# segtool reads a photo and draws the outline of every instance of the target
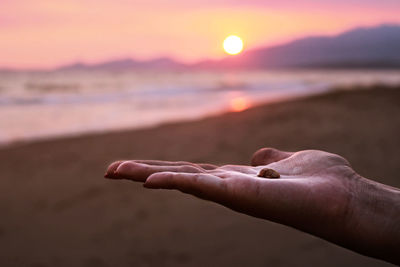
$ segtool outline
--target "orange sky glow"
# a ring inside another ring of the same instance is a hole
[[[220,58],[226,56],[221,46],[225,37],[232,34],[240,36],[245,43],[245,49],[277,44],[308,35],[331,35],[358,26],[370,26],[385,23],[400,23],[400,0],[370,0],[324,1],[300,0],[295,4],[291,1],[260,1],[216,0],[207,5],[206,1],[160,0],[136,1],[128,0],[3,0],[0,3],[0,67],[31,68],[46,68],[79,61],[93,63],[113,59],[128,57],[144,60],[164,56],[171,57],[184,62],[190,62],[210,58]]]

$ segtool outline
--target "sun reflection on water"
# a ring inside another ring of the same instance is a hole
[[[238,112],[244,111],[250,107],[250,102],[244,97],[235,97],[230,100],[230,105],[231,111]]]

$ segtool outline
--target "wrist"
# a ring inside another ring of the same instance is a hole
[[[346,228],[347,237],[345,241],[351,248],[363,254],[385,260],[393,263],[400,264],[400,258],[399,252],[400,244],[400,190],[383,184],[378,183],[359,176],[354,178],[353,186],[350,195],[349,208],[346,220],[347,221]]]

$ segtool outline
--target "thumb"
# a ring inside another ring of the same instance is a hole
[[[253,155],[251,159],[251,165],[254,166],[265,165],[285,159],[289,157],[294,153],[292,152],[288,152],[282,151],[272,148],[264,148],[257,150]]]

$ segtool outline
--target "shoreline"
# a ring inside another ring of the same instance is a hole
[[[127,127],[112,129],[88,130],[80,132],[60,134],[52,134],[27,138],[18,139],[11,141],[0,142],[0,150],[11,147],[28,145],[34,143],[38,143],[50,141],[61,141],[65,139],[85,138],[86,137],[101,135],[114,134],[122,132],[128,132],[144,130],[150,130],[165,126],[185,123],[189,123],[217,117],[225,116],[227,114],[245,112],[254,108],[265,107],[272,105],[284,104],[288,102],[299,101],[321,95],[332,94],[330,93],[363,90],[372,90],[378,88],[381,90],[400,90],[400,85],[373,84],[368,86],[358,85],[346,87],[344,86],[340,87],[326,88],[319,89],[314,92],[302,92],[297,94],[281,96],[264,101],[261,101],[241,111],[224,110],[212,112],[204,115],[196,116],[192,118],[186,118],[169,120],[156,123],[152,123],[142,126],[125,126]]]
[[[126,126],[125,128],[93,130],[88,130],[74,133],[58,134],[52,134],[28,138],[11,141],[0,142],[0,149],[10,147],[35,143],[60,140],[94,136],[99,135],[104,135],[122,132],[128,132],[144,130],[150,130],[165,126],[185,123],[189,123],[204,120],[210,118],[221,117],[227,114],[244,112],[258,107],[274,105],[291,101],[304,99],[319,95],[328,94],[333,91],[338,90],[346,90],[344,89],[329,89],[319,90],[321,91],[301,93],[297,95],[287,95],[261,102],[255,103],[250,107],[240,111],[225,110],[217,111],[191,118],[185,118],[173,120],[169,120],[157,123],[134,127],[130,126]],[[384,89],[390,88],[388,87]]]

